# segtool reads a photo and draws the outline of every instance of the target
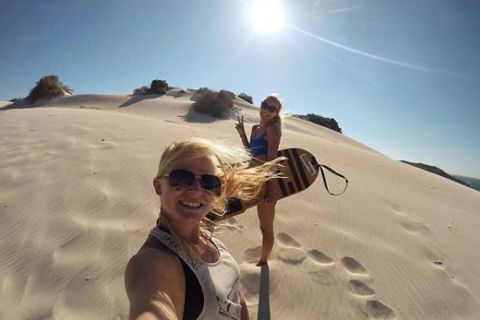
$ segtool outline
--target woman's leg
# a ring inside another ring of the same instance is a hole
[[[269,256],[273,248],[274,242],[274,234],[273,225],[275,213],[275,203],[262,203],[257,206],[258,215],[260,223],[260,227],[262,234],[262,251],[260,259],[257,265],[258,267],[267,263]]]

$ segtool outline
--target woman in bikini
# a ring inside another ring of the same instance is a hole
[[[257,197],[263,184],[274,176],[275,161],[253,168],[248,168],[251,157],[243,148],[226,147],[217,142],[196,138],[176,141],[167,147],[161,157],[158,173],[153,182],[154,188],[160,199],[160,213],[157,225],[150,233],[146,241],[137,253],[129,260],[125,273],[125,285],[130,304],[130,319],[248,319],[248,311],[239,287],[239,267],[222,242],[211,235],[207,228],[206,214],[210,212],[220,213],[225,210],[225,198],[230,197],[239,197],[249,199]]]
[[[253,156],[261,160],[269,161],[276,159],[282,133],[281,128],[281,120],[279,114],[283,104],[276,94],[270,94],[262,101],[259,113],[260,117],[260,123],[253,126],[249,142],[246,135],[243,120],[243,116],[239,118],[236,127],[244,145],[248,148]],[[268,187],[273,181],[267,182],[267,193],[264,201],[257,206],[258,215],[262,234],[262,249],[261,256],[257,264],[259,266],[266,264],[274,244],[274,231],[273,226],[276,202],[272,200],[272,195],[268,191],[273,189]]]

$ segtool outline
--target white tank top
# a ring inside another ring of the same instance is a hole
[[[240,314],[241,308],[239,296],[239,288],[240,272],[237,263],[220,240],[212,237],[212,241],[216,246],[219,252],[220,257],[216,263],[206,263],[191,256],[185,251],[174,237],[159,228],[154,228],[150,233],[151,236],[155,237],[187,264],[198,280],[202,289],[204,300],[203,310],[197,319],[213,320],[214,319],[227,319],[235,320],[240,319]]]

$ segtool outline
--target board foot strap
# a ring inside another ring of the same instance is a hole
[[[319,169],[322,175],[324,185],[327,191],[330,195],[337,196],[342,194],[346,191],[348,184],[349,181],[348,180],[345,176],[339,173],[327,166],[322,164],[318,164],[317,162],[317,169]],[[332,193],[329,189],[325,174],[323,169],[325,169],[338,176],[344,179],[345,181],[345,186],[342,192],[338,193]]]

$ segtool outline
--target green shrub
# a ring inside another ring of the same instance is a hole
[[[165,94],[168,90],[169,87],[167,82],[164,80],[160,80],[156,79],[152,81],[150,87],[150,93],[153,94]]]
[[[36,86],[32,89],[27,97],[28,100],[33,103],[39,99],[45,97],[52,97],[64,95],[66,93],[70,94],[74,91],[62,83],[56,75],[48,75],[41,78],[36,84]]]
[[[211,90],[207,87],[203,87],[199,88],[197,91],[196,89],[196,93],[201,94],[205,93],[206,92],[210,92]]]
[[[241,93],[237,96],[247,102],[250,102],[248,103],[253,104],[253,100],[252,97],[244,93]]]
[[[138,88],[133,91],[133,95],[144,95],[149,94],[149,88],[147,86],[143,86],[139,88]]]
[[[166,93],[172,87],[169,87],[167,81],[165,80],[160,80],[156,79],[151,82],[151,83],[150,87],[144,86],[141,87],[133,90],[133,95],[141,95],[156,94],[160,94],[162,95]]]
[[[314,123],[328,128],[337,132],[342,133],[342,129],[339,126],[336,120],[332,118],[327,118],[316,114],[310,113],[309,114],[303,115],[294,115],[294,116]]]
[[[222,91],[218,92],[218,97],[222,99],[231,100],[233,106],[233,101],[235,98],[235,94],[233,92],[226,90],[220,90]]]
[[[233,100],[235,95],[229,91],[223,90],[219,92],[212,91],[207,88],[200,88],[203,89],[201,95],[196,102],[192,105],[192,109],[196,112],[209,115],[218,118],[224,119],[228,118],[235,113],[234,105]]]

